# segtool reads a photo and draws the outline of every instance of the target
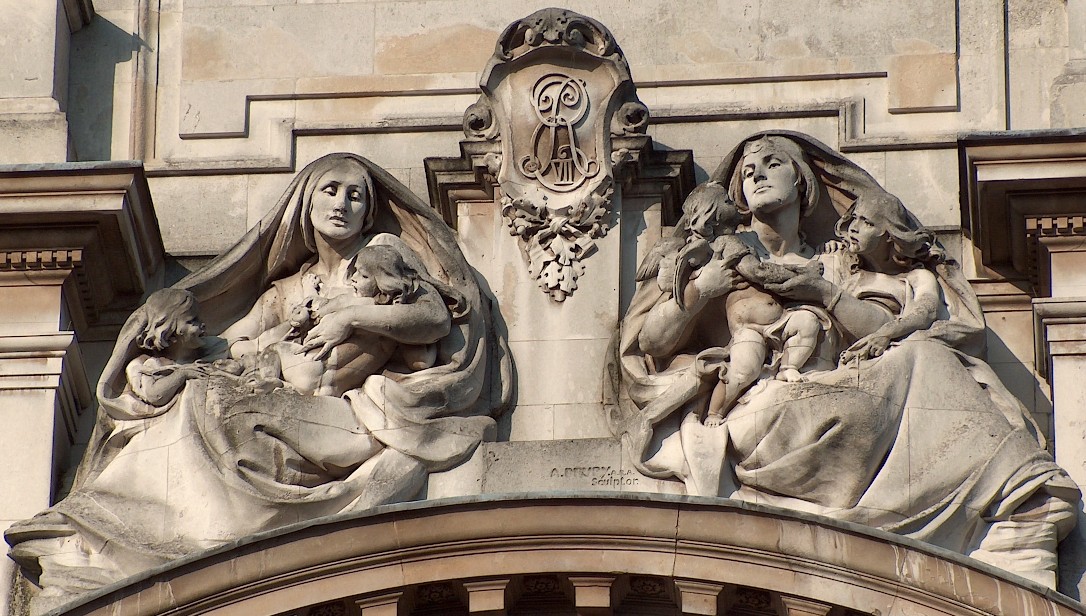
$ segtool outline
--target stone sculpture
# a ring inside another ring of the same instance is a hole
[[[71,493],[47,511],[11,527],[6,534],[14,558],[44,586],[36,611],[183,556],[263,531],[319,517],[414,498],[429,472],[456,466],[493,432],[493,415],[508,399],[508,378],[491,377],[491,369],[508,372],[507,358],[491,360],[490,310],[449,229],[427,206],[387,173],[360,156],[331,153],[302,169],[272,211],[227,252],[171,289],[158,292],[127,321],[98,386],[100,408],[96,426]],[[220,341],[218,355],[204,334],[197,310]]]
[[[756,134],[738,145],[710,178],[717,186],[701,188],[690,198],[709,202],[710,208],[688,205],[675,237],[663,239],[642,264],[639,286],[624,321],[619,353],[627,402],[614,410],[612,426],[635,456],[634,464],[648,476],[682,480],[689,494],[729,497],[819,514],[889,530],[968,555],[1051,586],[1055,584],[1055,547],[1072,526],[1080,495],[1072,480],[1053,462],[1032,419],[982,359],[985,323],[976,297],[957,264],[947,259],[932,234],[862,169],[819,142],[803,134],[780,131]],[[726,210],[729,197],[750,220],[734,235],[763,262],[789,269],[787,277],[742,266],[723,242],[705,242],[705,211]],[[786,367],[788,337],[812,323],[816,325],[806,360],[789,379],[772,378],[777,368]],[[770,298],[758,309],[735,299],[751,286]],[[736,400],[717,402],[719,383],[734,380],[741,387]],[[750,357],[765,360],[750,379]],[[771,354],[750,349],[768,343]],[[748,329],[734,327],[744,318]]]
[[[509,25],[499,38],[495,52],[482,74],[480,100],[465,111],[464,126],[466,137],[494,145],[482,158],[501,189],[502,212],[511,235],[519,237],[530,275],[553,300],[561,302],[575,291],[587,258],[596,250],[595,241],[605,236],[612,225],[613,166],[632,156],[615,151],[613,161],[611,138],[645,133],[649,111],[637,98],[627,62],[610,32],[596,20],[562,9],[548,7]]]

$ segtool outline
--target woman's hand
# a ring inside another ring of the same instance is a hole
[[[835,289],[834,285],[813,271],[806,271],[800,270],[792,277],[782,283],[764,283],[764,288],[771,293],[790,300],[815,304],[825,306],[833,296]]]
[[[891,341],[889,337],[876,333],[861,338],[841,354],[841,364],[847,364],[855,360],[873,359],[882,355],[888,347]]]
[[[320,349],[314,358],[319,360],[327,357],[335,346],[345,341],[353,332],[354,328],[351,316],[341,311],[320,315],[320,319],[306,335],[303,341],[302,351],[306,353],[315,349]]]
[[[732,268],[728,267],[723,259],[712,259],[698,270],[696,277],[692,279],[691,283],[701,299],[708,299],[722,296],[740,288],[744,288],[748,285],[741,275]]]

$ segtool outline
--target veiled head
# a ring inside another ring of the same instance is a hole
[[[813,190],[818,180],[803,150],[797,143],[783,136],[765,135],[745,143],[739,163],[735,168],[729,183],[729,194],[743,213],[776,212],[784,208],[799,207],[801,217],[810,214],[818,200],[818,190]]]
[[[314,251],[318,234],[326,241],[339,242],[356,238],[372,226],[375,215],[375,196],[374,185],[371,175],[360,162],[350,157],[333,155],[319,161],[306,184],[303,199],[303,211],[300,221],[306,246]]]

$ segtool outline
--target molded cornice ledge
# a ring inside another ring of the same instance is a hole
[[[457,499],[402,504],[314,521],[274,531],[184,559],[100,591],[54,613],[72,615],[306,614],[313,607],[333,603],[363,607],[362,614],[410,614],[400,597],[415,597],[419,588],[448,587],[448,596],[465,595],[472,613],[498,614],[510,609],[507,601],[539,592],[541,578],[559,591],[567,584],[578,609],[604,614],[645,584],[660,586],[640,599],[681,605],[683,614],[721,614],[744,593],[759,595],[768,606],[780,602],[790,615],[849,614],[980,616],[987,614],[1047,614],[1063,616],[1086,613],[1086,607],[1051,590],[970,559],[901,536],[817,516],[728,500],[639,494],[547,495]]]
[[[977,264],[987,270],[986,274],[996,278],[1030,280],[1036,288],[1036,295],[1060,295],[1053,291],[1046,256],[1056,236],[1082,236],[1082,218],[1086,213],[1086,129],[1023,131],[962,135],[958,142],[961,184],[962,226],[978,251]]]
[[[1033,300],[1035,355],[1035,364],[1042,375],[1051,382],[1053,357],[1064,356],[1086,356],[1086,297],[1078,298],[1046,298]]]
[[[146,293],[160,286],[164,268],[164,248],[141,162],[75,163],[0,166],[0,287],[9,298],[14,288],[41,285],[63,288],[60,322],[55,325],[61,329],[73,329],[81,341],[114,339],[128,315]],[[4,310],[8,322],[34,322],[33,305],[9,306]],[[10,319],[12,309],[32,312],[21,318]]]

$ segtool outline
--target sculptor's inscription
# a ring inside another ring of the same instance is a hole
[[[625,469],[616,469],[611,466],[575,466],[573,467],[552,467],[549,474],[550,479],[587,479],[590,486],[616,488],[638,486],[639,478],[633,470]]]

